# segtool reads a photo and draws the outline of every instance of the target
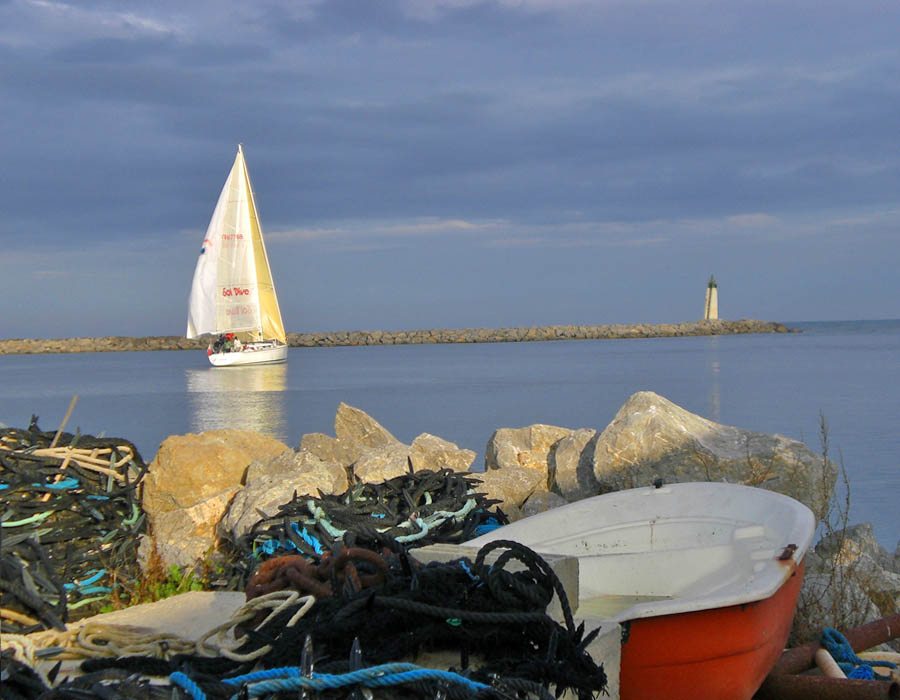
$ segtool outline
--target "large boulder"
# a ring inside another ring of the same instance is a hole
[[[247,533],[258,520],[276,515],[281,506],[291,501],[294,495],[318,496],[320,492],[326,494],[340,494],[347,490],[348,482],[345,468],[341,464],[324,462],[308,452],[291,450],[281,455],[257,460],[248,467],[246,486],[237,493],[220,525],[220,534],[227,534],[234,540]]]
[[[847,567],[854,564],[863,565],[867,570],[876,567],[887,570],[895,569],[894,557],[878,543],[875,537],[872,523],[864,522],[826,533],[816,545],[815,550],[818,555],[824,559],[834,561]]]
[[[423,470],[430,470],[435,471],[445,468],[458,472],[467,472],[475,459],[475,451],[459,448],[456,444],[434,435],[423,433],[414,439],[409,452],[409,456],[416,471]]]
[[[658,476],[667,482],[706,481],[724,481],[761,487],[788,495],[806,504],[820,518],[826,513],[837,472],[836,466],[798,441],[778,434],[765,434],[719,424],[689,412],[655,393],[644,391],[631,396],[597,440],[592,469],[603,493],[651,484]]]
[[[874,603],[868,593],[850,576],[839,570],[835,572],[807,574],[804,578],[803,585],[798,598],[797,609],[789,642],[792,646],[818,640],[823,628],[830,627],[840,630],[852,629],[882,617],[882,612]]]
[[[241,488],[248,465],[259,457],[278,455],[290,449],[280,441],[248,430],[215,430],[202,433],[168,437],[161,445],[143,480],[142,506],[147,515],[152,536],[165,564],[187,565],[198,561],[215,546],[215,528],[233,495]]]
[[[363,448],[378,448],[390,444],[399,442],[392,434],[362,410],[352,407],[343,402],[339,404],[334,423],[335,433],[339,441],[350,444],[354,444]]]
[[[501,508],[508,516],[512,512],[519,513],[520,508],[525,502],[538,488],[542,480],[542,476],[538,470],[522,467],[510,466],[503,469],[497,469],[481,473],[471,474],[481,482],[473,487],[476,492],[485,494],[488,499],[494,499],[500,502],[497,507]]]
[[[350,467],[361,455],[362,449],[359,445],[320,433],[310,433],[302,436],[299,450],[309,453],[325,462],[339,463],[346,468]]]
[[[399,442],[395,442],[378,447],[364,449],[362,455],[353,466],[353,474],[356,479],[365,483],[379,483],[409,473],[409,463],[410,447]]]
[[[540,475],[538,489],[547,490],[549,471],[548,458],[551,448],[556,442],[572,433],[571,429],[540,424],[519,428],[502,428],[495,431],[488,441],[485,452],[485,471],[500,470],[512,467],[532,469]]]
[[[530,517],[567,504],[568,503],[565,498],[558,494],[546,491],[535,491],[523,504],[521,511],[523,517]]]
[[[336,438],[319,433],[303,435],[301,442],[301,450],[309,452],[323,461],[340,463],[358,480],[368,483],[376,483],[409,473],[410,464],[415,471],[447,468],[460,472],[467,471],[476,457],[473,451],[459,448],[456,444],[427,433],[420,434],[410,446],[399,441],[373,418],[359,409],[340,403],[335,419]]]
[[[599,487],[593,469],[594,452],[599,433],[592,429],[579,429],[560,439],[552,446],[548,455],[548,484],[550,491],[571,502],[599,494]]]
[[[894,565],[893,557],[875,541],[872,523],[862,523],[827,533],[814,548],[817,560],[822,563],[818,570],[836,575],[840,580],[846,579],[851,580],[863,590],[884,615],[890,615],[900,611],[900,574]]]

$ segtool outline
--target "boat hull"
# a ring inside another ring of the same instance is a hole
[[[240,366],[251,365],[281,363],[286,361],[288,349],[287,345],[269,345],[262,347],[257,347],[252,344],[248,344],[240,352],[228,352],[212,353],[208,355],[209,360],[212,365],[218,367]]]
[[[620,700],[642,700],[646,698],[666,698],[670,700],[749,700],[758,689],[782,652],[790,631],[803,574],[803,563],[776,593],[769,598],[744,604],[706,610],[624,621],[620,673]]]
[[[752,697],[782,652],[792,624],[807,551],[815,529],[815,517],[806,506],[786,496],[762,489],[719,482],[676,483],[616,492],[585,499],[513,523],[468,542],[475,547],[497,539],[519,541],[538,552],[578,557],[579,613],[588,623],[617,622],[623,628],[619,690],[623,700],[698,698],[713,700],[746,700]]]

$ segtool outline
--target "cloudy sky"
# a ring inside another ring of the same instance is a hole
[[[0,229],[3,306],[0,337],[183,334],[191,276],[210,215],[240,142],[244,145],[286,324],[290,331],[683,321],[699,319],[707,277],[716,274],[722,317],[789,321],[898,317],[900,232],[900,2],[693,0],[408,0],[112,1],[0,0]]]

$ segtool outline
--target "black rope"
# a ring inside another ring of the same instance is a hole
[[[4,533],[0,546],[0,607],[12,614],[2,614],[0,632],[25,633],[61,626],[66,622],[95,614],[111,597],[113,587],[123,580],[134,581],[140,574],[137,562],[138,536],[147,529],[136,491],[148,468],[133,443],[121,438],[100,438],[89,435],[61,432],[54,447],[103,451],[102,460],[111,460],[106,473],[81,466],[76,453],[67,461],[62,457],[36,453],[51,447],[57,433],[41,431],[34,416],[27,430],[7,428],[0,430],[0,507]]]
[[[500,509],[490,510],[499,502],[477,492],[478,477],[446,469],[414,471],[378,484],[356,483],[339,495],[300,496],[296,494],[288,503],[281,505],[276,515],[261,519],[244,535],[230,545],[244,585],[261,562],[274,556],[296,553],[314,560],[342,545],[367,548],[377,552],[384,551],[401,552],[410,545],[421,546],[438,543],[458,544],[473,538],[479,528],[498,527],[508,523],[508,519]],[[427,533],[422,536],[421,522],[427,522]],[[444,517],[440,513],[456,513],[458,517]]]
[[[484,697],[519,697],[544,698],[569,690],[582,700],[588,700],[607,686],[602,666],[595,663],[585,649],[597,632],[585,635],[584,625],[568,624],[572,617],[565,597],[560,598],[567,624],[563,627],[546,615],[546,603],[563,588],[550,567],[536,554],[522,545],[500,542],[481,549],[475,563],[465,559],[425,565],[412,564],[403,554],[388,557],[390,575],[383,585],[320,599],[292,626],[287,626],[300,607],[295,605],[271,617],[259,629],[246,631],[247,641],[235,652],[245,655],[270,647],[260,656],[249,662],[181,655],[168,662],[140,659],[96,659],[83,663],[84,670],[114,668],[160,674],[167,662],[169,671],[180,670],[201,686],[211,699],[219,697],[218,683],[225,679],[261,669],[296,666],[306,638],[314,640],[316,672],[342,674],[352,670],[347,651],[357,639],[368,666],[414,657],[422,651],[459,651],[462,670],[470,678],[491,686],[492,692]],[[492,567],[484,564],[485,556],[498,548],[502,552]],[[477,670],[466,668],[469,656],[478,656],[484,663]],[[436,688],[432,683],[422,697],[434,697]],[[507,566],[517,561],[525,570],[512,571]]]

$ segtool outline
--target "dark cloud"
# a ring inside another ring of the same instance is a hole
[[[803,2],[762,6],[754,2],[619,3],[491,2],[412,3],[401,0],[246,4],[0,2],[0,100],[2,111],[0,190],[0,237],[27,258],[28,249],[124,251],[133,240],[157,242],[139,255],[186,256],[170,283],[184,288],[197,241],[184,231],[202,232],[239,142],[243,142],[267,231],[336,230],[341,234],[282,239],[284,250],[314,252],[329,262],[307,272],[324,286],[349,260],[391,276],[399,265],[418,269],[436,251],[468,272],[464,279],[487,298],[514,282],[509,274],[562,276],[579,249],[606,244],[611,276],[640,263],[671,282],[673,265],[708,275],[702,244],[725,230],[730,245],[741,238],[744,260],[766,261],[762,246],[814,234],[829,242],[820,254],[844,255],[838,243],[864,233],[882,258],[896,248],[900,153],[895,136],[900,97],[899,6],[882,3]],[[429,267],[415,279],[436,281],[434,295],[422,291],[421,305],[452,305],[459,274],[445,278]],[[547,281],[547,309],[588,288],[581,274],[570,283]],[[388,309],[412,292],[400,284],[371,299]],[[410,233],[422,221],[471,221],[473,228],[424,228],[421,237]],[[354,287],[334,298],[348,318]],[[728,267],[729,247],[714,252],[719,266]],[[453,319],[473,312],[461,297]],[[516,269],[501,263],[515,248]],[[465,263],[483,254],[484,266]],[[532,297],[517,314],[536,307]],[[126,267],[137,260],[121,252]],[[49,289],[56,277],[44,270]],[[168,306],[184,305],[176,294]]]

